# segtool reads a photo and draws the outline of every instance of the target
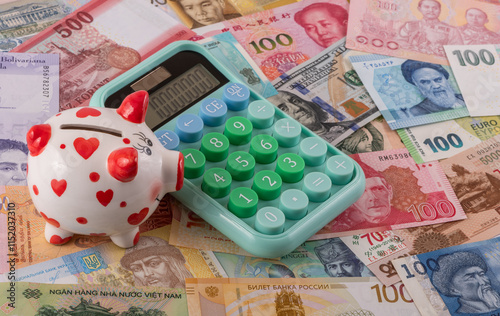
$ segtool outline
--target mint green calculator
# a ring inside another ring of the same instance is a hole
[[[149,91],[150,99],[146,119],[147,124],[166,148],[182,151],[185,163],[185,176],[183,189],[171,194],[210,224],[251,254],[261,257],[273,258],[282,256],[292,251],[332,220],[358,199],[364,191],[365,181],[363,171],[355,161],[328,143],[249,88],[233,75],[202,46],[194,42],[180,41],[169,45],[101,88],[92,97],[90,106],[118,108],[125,96],[139,90]]]

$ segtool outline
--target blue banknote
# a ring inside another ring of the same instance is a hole
[[[450,67],[431,63],[386,56],[372,54],[351,56],[350,61],[373,100],[391,128],[396,129],[421,125],[469,116],[468,110]]]
[[[393,263],[405,286],[423,315],[473,315],[500,315],[500,237],[487,240],[445,248],[431,252],[394,260]]]

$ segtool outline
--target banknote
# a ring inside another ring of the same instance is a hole
[[[392,129],[396,129],[427,124],[468,116],[469,114],[463,98],[457,86],[449,66],[445,66],[418,61],[373,54],[352,56],[350,59],[361,80],[373,99],[378,108]]]
[[[231,33],[225,32],[199,41],[213,56],[226,66],[227,69],[235,76],[265,98],[275,95],[277,92],[269,80],[262,72],[258,66]]]
[[[291,4],[295,2],[302,1],[300,0],[229,0],[229,1],[237,11],[243,15],[251,14],[254,13],[274,8]]]
[[[104,286],[132,286],[136,287],[153,286],[161,286],[169,288],[185,288],[184,277],[195,277],[212,278],[220,275],[208,265],[202,254],[198,250],[171,246],[168,242],[169,226],[164,227],[141,234],[138,244],[133,247],[125,249],[116,246],[109,242],[76,252],[58,257],[54,257],[50,260],[19,269],[13,256],[9,256],[9,272],[2,274],[0,280],[4,282],[10,281],[64,284],[74,284]]]
[[[259,66],[265,75],[272,81],[287,71],[313,57],[345,36],[346,32],[348,15],[348,2],[344,0],[324,0],[320,2],[313,0],[303,0],[303,1],[276,8],[213,24],[196,29],[197,35],[207,37],[218,33],[230,31]],[[327,12],[335,12],[336,18],[331,17]]]
[[[90,0],[20,0],[14,1],[0,2],[0,52],[8,52],[21,44],[30,38],[90,1]]]
[[[500,237],[479,242],[445,248],[431,252],[394,260],[393,263],[404,284],[422,315],[497,315],[500,311],[500,279],[498,278],[500,266]]]
[[[406,148],[397,132],[391,129],[383,117],[379,116],[379,117],[357,130],[352,134],[334,146],[338,149],[349,155],[368,152],[373,152],[394,149]]]
[[[420,314],[402,283],[388,287],[382,284],[375,278],[331,278],[299,279],[233,278],[201,279],[188,278],[186,282],[186,292],[189,312],[189,316],[206,315],[336,315],[340,316],[359,315],[391,315],[391,314],[412,316]]]
[[[52,26],[41,32],[13,50],[13,52],[48,53],[60,55],[60,110],[88,105],[90,98],[96,90],[120,74],[131,68],[152,54],[173,41],[190,38],[195,34],[179,22],[171,17],[167,13],[145,1],[123,0],[97,0],[89,3],[70,14]]]
[[[500,85],[500,60],[498,51],[496,45],[490,44],[485,44],[481,45],[446,45],[444,46],[448,59],[461,91],[470,114],[473,117],[479,116],[496,115],[500,114],[499,103],[500,93],[498,88]]]
[[[184,289],[159,287],[136,288],[128,286],[119,287],[103,286],[59,285],[21,282],[15,283],[0,283],[0,291],[5,294],[0,298],[0,305],[4,315],[21,316],[44,315],[156,315],[174,315],[179,316],[188,315],[186,293]]]
[[[500,43],[500,23],[497,18],[500,8],[497,4],[470,0],[442,0],[429,2],[400,0],[387,1],[351,0],[350,5],[348,30],[346,46],[350,49],[440,64],[448,64],[443,45],[472,45]]]
[[[304,125],[327,141],[335,145],[360,128],[380,115],[379,111],[358,78],[349,60],[348,56],[356,53],[345,48],[345,39],[342,39],[305,62],[284,73],[272,81],[279,94],[268,99],[272,103]]]
[[[366,179],[366,189],[362,196],[345,211],[310,238],[314,240],[380,231],[420,226],[454,221],[467,218],[447,178],[438,162],[417,165],[406,149],[399,149],[377,152],[356,154],[351,156],[363,169]]]
[[[428,162],[448,158],[458,153],[468,149],[496,135],[500,134],[500,116],[485,116],[483,117],[466,117],[420,126],[410,127],[397,130],[399,135],[414,159],[418,163]]]
[[[219,252],[212,252],[218,262],[224,270],[227,276],[233,278],[311,278],[334,277],[368,277],[375,276],[370,271],[344,243],[338,237],[324,240],[307,241],[292,252],[280,258],[270,259],[245,256]]]
[[[66,244],[62,246],[55,246],[47,242],[44,235],[45,221],[34,206],[26,186],[0,186],[0,219],[2,219],[5,225],[0,226],[0,249],[6,249],[10,256],[15,257],[16,261],[16,265],[17,269],[56,258],[98,245],[109,242],[111,238],[102,236],[90,236],[76,235]],[[145,232],[171,224],[172,220],[172,208],[176,206],[172,204],[173,199],[170,195],[166,195],[160,202],[159,206],[148,220],[140,225],[140,231]],[[0,261],[0,273],[8,272],[8,266],[5,261]]]

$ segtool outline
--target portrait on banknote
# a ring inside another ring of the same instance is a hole
[[[495,274],[491,274],[491,269],[481,255],[473,251],[458,251],[447,254],[440,255],[435,262],[437,268],[432,272],[431,281],[440,294],[450,298],[450,302],[447,305],[451,313],[464,314],[475,314],[491,312],[500,308],[500,297],[498,283]]]
[[[368,124],[358,130],[335,146],[342,151],[347,154],[353,154],[384,150],[384,137],[380,131],[374,126],[370,122]]]
[[[137,244],[133,247],[125,249],[125,253],[120,262],[123,267],[133,273],[136,286],[160,286],[170,288],[185,288],[185,278],[193,277],[185,265],[186,261],[180,250],[169,244],[164,240],[158,237],[148,236],[141,236]]]
[[[295,13],[294,18],[295,22],[304,28],[306,33],[315,43],[324,48],[327,48],[344,37],[347,33],[348,15],[348,11],[339,5],[323,2],[318,2],[310,5]]]
[[[28,150],[28,148],[26,144],[20,141],[8,139],[0,139],[0,185],[19,186],[23,186],[27,185],[26,180]]]
[[[458,28],[463,40],[463,44],[467,45],[471,45],[490,44],[500,43],[500,35],[494,32],[487,28],[486,24],[490,23],[489,22],[488,14],[484,11],[479,8],[472,7],[467,9],[465,14],[466,24],[461,26]]]
[[[268,274],[269,278],[294,278],[296,277],[293,271],[285,265],[284,264],[272,263],[267,269]]]
[[[242,16],[235,9],[227,0],[173,0],[168,2],[170,4],[181,18],[181,20],[188,20],[184,23],[192,29],[210,25]]]

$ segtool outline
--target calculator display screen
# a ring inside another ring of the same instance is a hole
[[[146,116],[146,124],[149,126],[155,126],[167,120],[185,107],[191,105],[194,101],[203,97],[220,84],[220,81],[215,78],[202,64],[197,64],[167,84],[164,85],[150,95],[148,110]]]

